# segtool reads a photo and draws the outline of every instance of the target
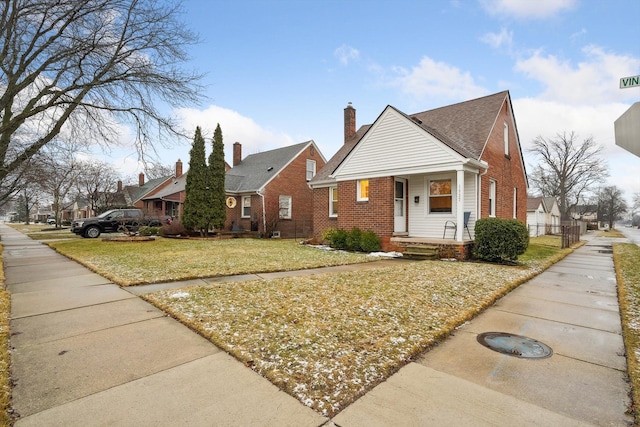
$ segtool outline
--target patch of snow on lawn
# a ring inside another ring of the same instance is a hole
[[[384,257],[395,258],[402,257],[402,253],[398,252],[372,252],[367,255],[367,256],[374,257]]]
[[[188,292],[180,291],[182,292],[177,292],[170,295],[170,298],[177,299],[185,298],[189,296],[189,294]]]

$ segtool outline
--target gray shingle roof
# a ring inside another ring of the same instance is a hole
[[[409,119],[413,120],[417,125],[460,154],[465,157],[479,160],[499,112],[509,93],[507,90],[495,94],[435,109],[413,114],[406,114],[395,108],[391,107]],[[344,144],[317,174],[311,182],[313,184],[318,184],[332,180],[331,175],[353,149],[372,125],[365,125],[360,128],[355,136]]]
[[[303,150],[314,141],[308,141],[290,146],[249,155],[226,173],[225,186],[225,190],[230,193],[256,192],[262,188],[299,154]]]
[[[504,91],[495,94],[411,115],[411,117],[420,120],[427,131],[431,128],[444,137],[442,141],[456,151],[466,157],[479,160],[499,112],[508,95],[508,91]]]

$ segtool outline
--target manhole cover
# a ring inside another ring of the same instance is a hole
[[[478,342],[488,348],[500,353],[521,358],[532,358],[537,359],[550,357],[554,352],[550,347],[543,343],[527,337],[501,332],[487,332],[477,335]]]

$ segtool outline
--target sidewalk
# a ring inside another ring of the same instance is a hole
[[[15,381],[13,407],[20,416],[15,426],[172,426],[183,425],[206,426],[337,426],[509,425],[625,425],[632,420],[624,414],[628,404],[625,363],[609,239],[589,237],[588,244],[505,297],[418,361],[409,364],[330,421],[311,410],[195,333],[138,298],[131,291],[118,286],[5,225],[0,225],[7,286],[12,295],[12,373]],[[477,333],[489,331],[510,332],[540,340],[554,349],[551,358],[535,360],[521,359],[494,352],[476,343]]]

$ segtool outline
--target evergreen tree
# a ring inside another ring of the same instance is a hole
[[[225,177],[226,173],[225,169],[224,150],[223,138],[221,129],[219,122],[214,132],[213,145],[213,149],[209,157],[209,207],[211,215],[211,223],[214,228],[218,229],[222,229],[226,220],[225,189]]]
[[[208,231],[210,224],[210,216],[208,202],[208,170],[206,162],[205,149],[205,141],[201,133],[200,127],[197,127],[195,133],[193,144],[190,153],[189,169],[187,174],[185,190],[186,193],[182,221],[183,225],[188,229],[192,230],[196,229],[200,231],[201,236],[208,235]]]

